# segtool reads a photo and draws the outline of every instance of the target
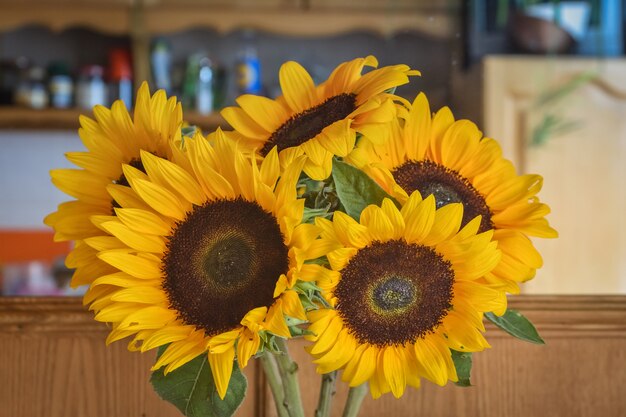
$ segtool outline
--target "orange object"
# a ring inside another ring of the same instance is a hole
[[[109,53],[109,77],[111,81],[117,81],[132,78],[132,68],[130,54],[128,50],[116,48],[117,49],[112,49]]]
[[[36,260],[52,262],[57,258],[68,254],[71,248],[70,242],[54,242],[53,238],[54,234],[52,231],[42,230],[10,230],[4,229],[0,231],[0,264],[5,263],[24,262]]]

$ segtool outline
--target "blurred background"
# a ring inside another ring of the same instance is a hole
[[[562,236],[557,240],[537,243],[546,264],[522,291],[533,294],[626,294],[626,59],[624,55],[626,8],[623,0],[550,1],[524,0],[123,0],[0,0],[0,292],[4,295],[79,295],[67,285],[71,275],[62,262],[71,245],[52,241],[53,232],[44,226],[41,219],[68,198],[51,185],[48,170],[70,166],[62,154],[83,149],[76,133],[79,114],[90,115],[92,106],[121,99],[131,107],[137,87],[146,79],[152,89],[161,88],[182,100],[187,120],[208,132],[219,126],[228,127],[218,113],[241,93],[279,95],[278,69],[285,60],[297,60],[320,82],[341,62],[372,53],[382,65],[404,63],[422,71],[422,76],[397,91],[411,100],[420,91],[427,93],[433,110],[448,104],[457,118],[471,118],[487,136],[500,140],[506,157],[514,161],[520,172],[540,173],[546,179],[540,197],[553,208],[549,220]]]

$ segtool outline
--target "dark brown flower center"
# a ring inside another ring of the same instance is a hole
[[[418,289],[411,281],[398,276],[391,276],[390,278],[383,280],[376,285],[372,286],[368,297],[374,307],[379,314],[386,314],[401,313],[419,298]]]
[[[293,116],[275,131],[261,149],[260,154],[265,157],[274,146],[278,146],[278,151],[288,148],[298,146],[313,138],[320,133],[326,127],[336,122],[345,118],[356,109],[356,94],[343,93],[330,98],[318,105]]]
[[[168,240],[166,253],[163,260],[163,271],[165,276],[163,287],[168,295],[171,306],[185,323],[204,330],[209,335],[215,335],[236,328],[244,316],[252,309],[264,306],[269,307],[274,301],[273,294],[276,283],[280,275],[288,271],[288,249],[285,245],[280,228],[274,216],[266,212],[256,203],[240,199],[209,201],[202,206],[196,206],[183,221],[179,222]]]
[[[417,340],[435,329],[447,314],[452,305],[454,274],[450,263],[432,249],[424,246],[408,243],[403,240],[394,240],[386,242],[374,242],[357,253],[341,271],[341,279],[336,288],[334,295],[338,298],[337,310],[351,332],[360,343],[367,343],[379,346],[400,345]]]
[[[437,209],[451,203],[462,203],[464,209],[462,223],[462,227],[478,215],[482,216],[479,232],[483,232],[494,228],[491,218],[492,214],[484,198],[473,186],[468,180],[455,171],[451,170],[444,166],[428,160],[418,161],[410,160],[396,168],[392,174],[397,183],[409,194],[417,190],[425,198],[430,195],[434,196]]]

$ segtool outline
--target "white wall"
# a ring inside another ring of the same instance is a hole
[[[56,131],[0,130],[0,228],[21,229],[47,229],[42,221],[45,216],[56,209],[58,204],[72,198],[59,191],[51,182],[49,172],[53,168],[74,167],[64,157],[64,152],[85,150],[75,131]]]

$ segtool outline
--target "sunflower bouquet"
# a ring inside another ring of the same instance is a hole
[[[543,180],[539,175],[517,175],[512,164],[503,158],[498,142],[484,137],[473,122],[455,119],[447,107],[433,114],[423,93],[411,102],[394,94],[395,89],[420,73],[404,65],[380,67],[372,56],[342,63],[318,86],[301,65],[287,61],[278,73],[283,96],[273,99],[245,94],[221,114],[234,130],[205,134],[185,124],[181,104],[161,91],[151,95],[146,83],[139,90],[132,117],[121,102],[94,108],[94,119],[81,116],[79,134],[87,151],[67,153],[67,158],[79,168],[53,170],[51,182],[73,198],[45,219],[58,240],[76,242],[65,263],[74,270],[72,286],[88,286],[83,301],[111,330],[106,343],[127,339],[131,351],[158,350],[151,381],[158,394],[175,405],[187,416],[233,416],[246,394],[247,382],[241,371],[252,359],[260,360],[280,417],[304,417],[296,365],[286,343],[293,338],[306,338],[308,354],[323,378],[316,417],[328,417],[336,375],[351,387],[343,416],[356,416],[368,390],[375,399],[388,392],[400,398],[408,386],[419,388],[422,378],[443,386],[449,381],[468,386],[472,353],[490,347],[483,335],[485,317],[515,336],[543,343],[531,324],[518,312],[507,310],[507,293],[519,293],[519,284],[532,278],[543,262],[528,236],[551,238],[557,235],[545,218],[550,208],[537,199]]]

